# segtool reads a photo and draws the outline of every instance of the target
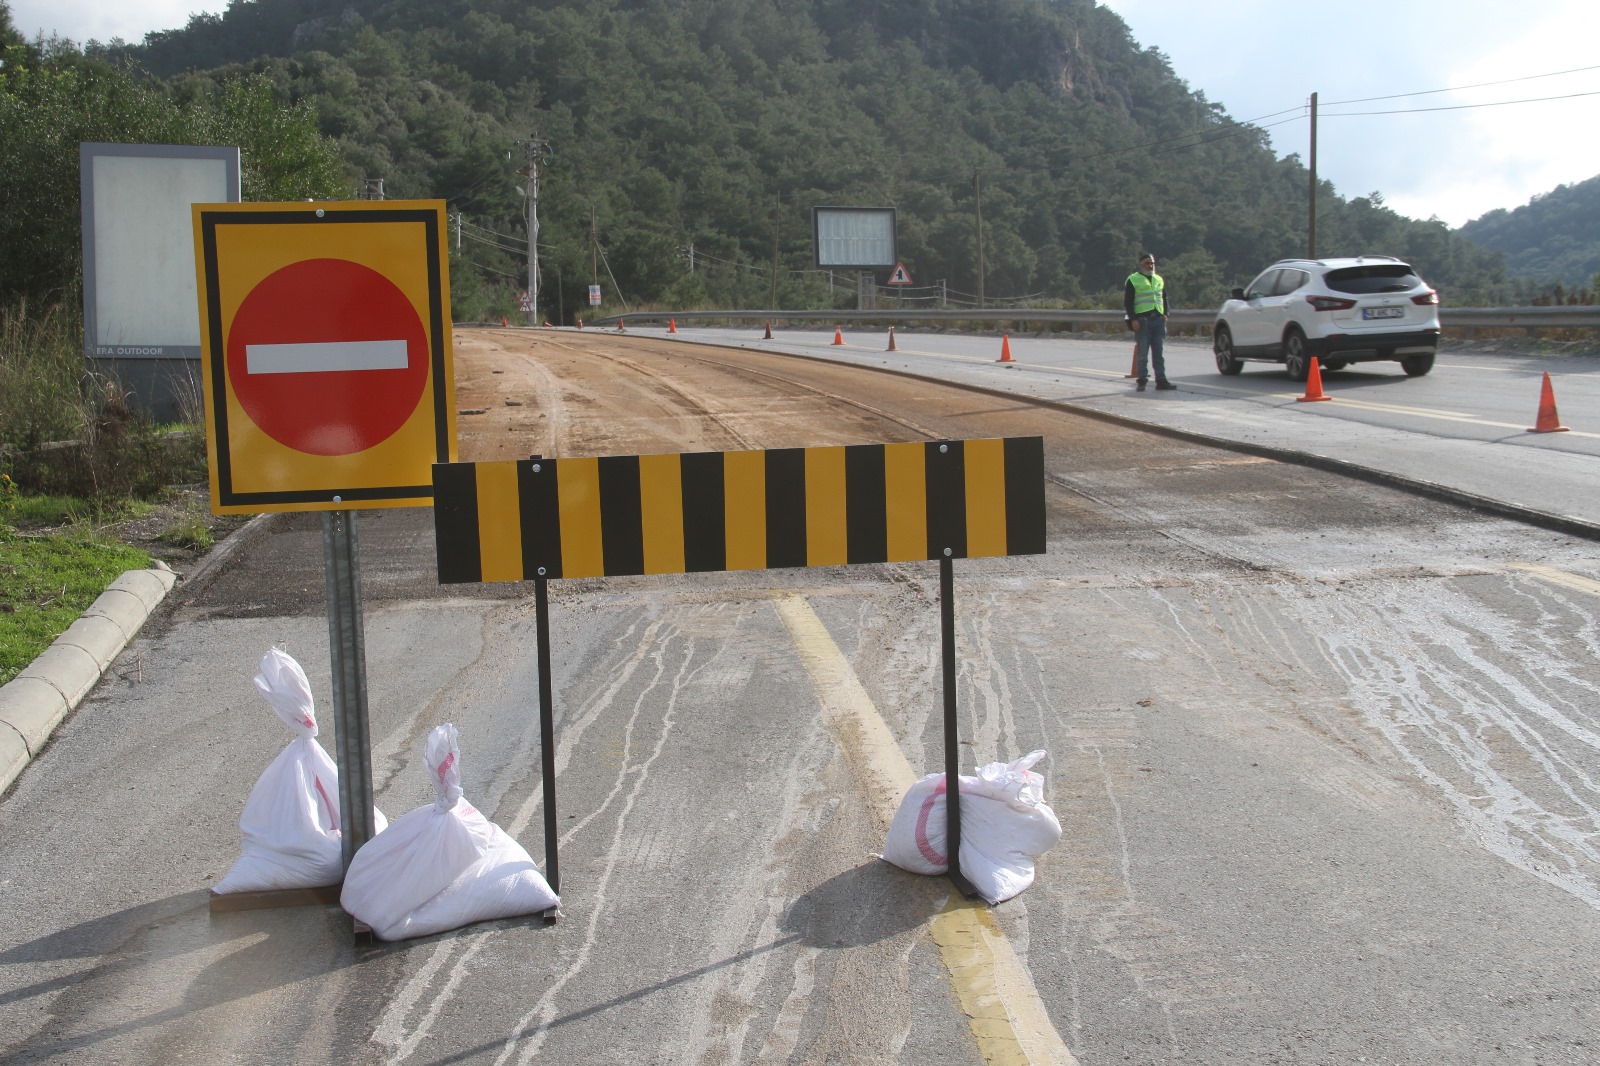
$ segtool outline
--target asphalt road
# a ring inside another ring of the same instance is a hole
[[[835,346],[833,332],[778,329],[772,341],[749,329],[680,329],[674,339],[715,343],[752,351],[778,351],[954,381],[1192,434],[1284,457],[1296,457],[1359,476],[1379,476],[1420,488],[1438,486],[1487,506],[1511,507],[1528,517],[1547,516],[1558,529],[1569,519],[1600,532],[1600,495],[1593,491],[1600,452],[1600,357],[1593,352],[1554,356],[1516,341],[1443,348],[1430,375],[1410,379],[1393,363],[1360,364],[1322,377],[1327,402],[1301,402],[1309,387],[1290,381],[1280,366],[1252,362],[1235,378],[1217,374],[1208,340],[1188,338],[1169,340],[1169,375],[1177,391],[1135,393],[1129,380],[1131,343],[1124,334],[1107,338],[1005,337],[1013,361],[1001,364],[1002,338],[958,333],[900,333],[890,353],[885,330],[844,332]],[[1549,373],[1561,432],[1531,433],[1539,418],[1544,374]],[[632,335],[666,337],[663,329],[633,329]]]
[[[274,643],[298,657],[325,702],[328,672],[318,519],[272,518],[223,563],[183,585],[0,804],[0,1053],[9,1062],[584,1062],[1576,1063],[1596,1060],[1594,959],[1600,948],[1600,725],[1595,710],[1600,553],[1593,542],[1322,471],[928,382],[648,339],[485,331],[457,337],[464,457],[723,448],[1040,433],[1046,442],[1049,554],[958,565],[956,595],[964,765],[1046,749],[1047,795],[1066,831],[1027,893],[993,910],[951,898],[944,880],[907,875],[874,858],[897,797],[912,777],[942,767],[935,569],[910,565],[559,582],[551,586],[563,912],[559,922],[499,921],[398,945],[357,946],[334,908],[208,914],[206,892],[237,855],[237,815],[253,779],[290,737],[249,685],[258,657]],[[376,801],[391,817],[432,799],[419,751],[428,728],[448,719],[460,728],[467,799],[542,856],[531,598],[521,585],[437,586],[428,513],[390,510],[360,516]]]

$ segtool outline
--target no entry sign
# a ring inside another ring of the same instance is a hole
[[[218,513],[427,505],[431,502],[431,465],[455,454],[447,273],[442,255],[443,205],[437,202],[392,202],[196,205],[194,211],[212,507]]]
[[[427,335],[422,322],[400,288],[377,271],[345,259],[313,259],[285,266],[259,283],[243,301],[227,334],[227,371],[234,393],[252,422],[276,441],[302,453],[328,456],[357,454],[385,441],[397,431],[416,408],[428,380]]]

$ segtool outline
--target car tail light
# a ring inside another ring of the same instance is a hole
[[[1356,301],[1352,300],[1316,295],[1308,295],[1304,298],[1316,311],[1328,311],[1347,310],[1356,307]]]
[[[1426,306],[1438,305],[1440,301],[1437,292],[1431,290],[1424,294],[1412,297],[1411,299],[1414,304]]]

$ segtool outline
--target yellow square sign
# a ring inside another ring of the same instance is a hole
[[[443,246],[444,204],[435,200],[193,205],[212,512],[221,513],[430,506],[432,464],[456,459],[448,270]]]

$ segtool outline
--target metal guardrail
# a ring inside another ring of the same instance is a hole
[[[889,325],[944,323],[980,323],[998,326],[1012,322],[1020,332],[1025,323],[1057,323],[1070,332],[1120,330],[1124,322],[1121,310],[1036,308],[942,309],[674,311],[629,312],[593,321],[589,325],[602,327],[674,320],[689,323],[734,322],[771,323],[797,322],[846,323]],[[1448,332],[1462,331],[1469,340],[1479,328],[1521,329],[1536,337],[1539,329],[1600,328],[1600,306],[1562,306],[1558,307],[1440,308],[1441,327]],[[1209,333],[1215,310],[1175,310],[1169,316],[1169,325],[1179,330]]]
[[[1441,308],[1441,325],[1448,330],[1464,329],[1470,338],[1475,328],[1515,328],[1526,329],[1530,336],[1536,336],[1539,328],[1589,328],[1600,327],[1600,306],[1561,306],[1557,307],[1472,308]]]

